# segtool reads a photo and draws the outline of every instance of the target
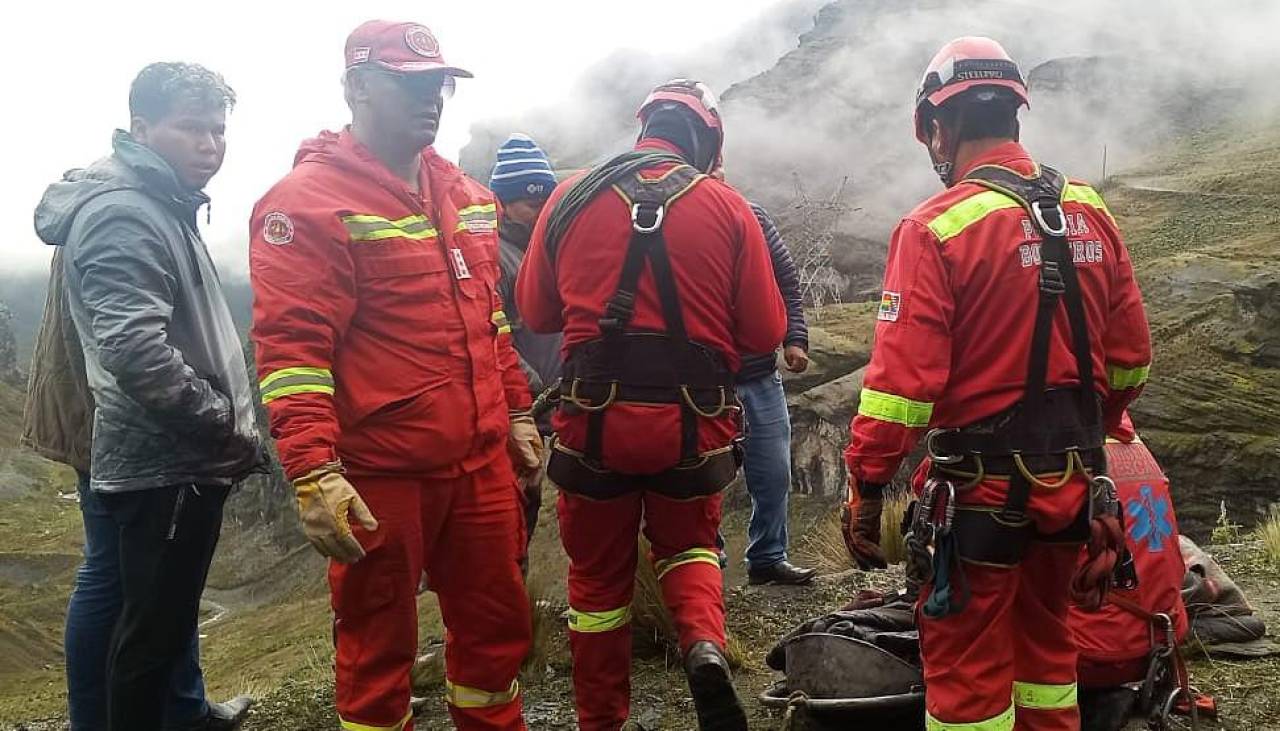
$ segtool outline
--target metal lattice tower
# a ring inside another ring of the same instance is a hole
[[[793,173],[795,196],[791,206],[795,223],[788,237],[791,251],[797,267],[802,295],[809,306],[817,310],[828,304],[839,303],[846,283],[845,278],[832,265],[831,247],[840,218],[852,209],[842,200],[849,177],[843,178],[833,194],[825,200],[816,200],[808,197],[799,173]]]

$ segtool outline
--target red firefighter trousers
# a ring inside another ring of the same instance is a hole
[[[963,612],[934,621],[917,612],[924,670],[929,731],[957,730],[972,731],[1079,731],[1080,717],[1076,699],[1076,646],[1068,622],[1069,584],[1080,554],[1080,545],[1033,542],[1019,566],[1007,567],[963,563],[963,573],[972,597]],[[1069,526],[1083,508],[1086,491],[1084,479],[1078,478],[1054,491],[1033,486],[1027,512],[1042,533],[1054,533]],[[958,498],[962,504],[998,506],[1004,503],[1008,482],[990,479]],[[922,597],[932,588],[926,585]]]
[[[368,554],[350,566],[331,562],[329,572],[337,648],[336,673],[336,706],[344,728],[362,731],[411,731],[409,674],[417,649],[416,591],[424,569],[431,589],[437,593],[445,630],[446,687],[450,713],[458,730],[509,731],[525,729],[516,677],[531,642],[530,609],[517,561],[523,542],[523,526],[515,478],[505,453],[495,451],[494,458],[476,472],[450,479],[354,475],[350,479],[379,522],[379,529],[372,534],[353,524],[353,529]]]
[[[706,640],[724,648],[725,638],[722,582],[716,538],[721,516],[721,495],[677,501],[651,493],[636,493],[609,500],[594,500],[561,491],[558,506],[562,541],[569,558],[568,589],[570,608],[570,636],[576,702],[580,731],[617,731],[629,716],[631,645],[630,616],[638,554],[637,536],[643,520],[664,602],[673,617],[682,654],[696,642]]]

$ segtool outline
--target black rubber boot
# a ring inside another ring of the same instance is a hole
[[[699,731],[747,731],[748,727],[745,712],[731,681],[731,675],[728,663],[720,649],[710,641],[700,641],[691,647],[685,658],[685,668],[697,715]]]

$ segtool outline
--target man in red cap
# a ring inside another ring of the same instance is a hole
[[[329,573],[336,634],[336,706],[344,728],[363,731],[412,729],[409,676],[416,646],[416,589],[424,569],[446,624],[446,684],[451,716],[459,729],[523,729],[517,674],[530,642],[529,608],[517,562],[524,538],[515,474],[539,470],[542,444],[530,414],[529,386],[519,368],[498,295],[497,215],[492,194],[432,150],[444,101],[465,71],[447,64],[431,31],[418,24],[372,21],[358,27],[347,40],[344,87],[353,122],[339,133],[325,132],[301,145],[293,169],[258,202],[251,217],[251,272],[255,295],[253,335],[262,392],[284,469],[295,485],[302,522],[309,541],[331,560]]]
[[[860,564],[884,565],[878,544],[882,492],[925,431],[929,457],[916,473],[915,488],[921,496],[911,530],[913,578],[922,583],[919,620],[930,731],[1070,731],[1080,728],[1076,686],[1077,651],[1068,621],[1068,601],[1100,602],[1112,570],[1094,558],[1114,557],[1122,542],[1112,485],[1105,478],[1104,435],[1115,428],[1146,380],[1151,354],[1146,316],[1125,245],[1108,209],[1095,189],[1036,162],[1018,142],[1018,109],[1030,102],[1020,71],[998,42],[968,36],[946,44],[930,63],[917,97],[916,130],[946,188],[909,213],[891,237],[871,363],[867,369],[846,457],[852,480],[845,525],[848,546]],[[1082,543],[1090,538],[1090,567],[1073,582]],[[1089,497],[1111,496],[1090,509]]]

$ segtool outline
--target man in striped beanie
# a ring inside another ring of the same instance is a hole
[[[557,181],[547,156],[529,136],[515,132],[499,148],[489,184],[501,206],[499,229],[499,259],[501,274],[498,286],[521,366],[535,396],[559,379],[561,368],[561,334],[537,334],[525,327],[515,303],[515,281],[529,241],[534,224]],[[541,500],[541,472],[524,481],[526,537],[531,539],[537,523]],[[538,425],[545,435],[550,435],[550,426],[544,418]]]

